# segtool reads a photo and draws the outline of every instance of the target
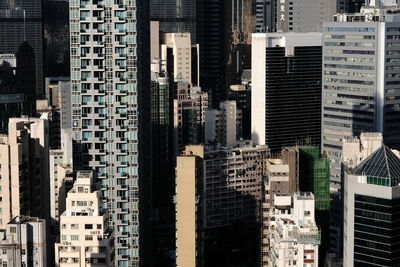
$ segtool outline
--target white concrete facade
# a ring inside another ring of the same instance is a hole
[[[275,194],[273,206],[270,211],[269,241],[269,267],[308,266],[318,266],[319,245],[321,240],[321,234],[315,222],[314,203],[314,197],[312,193],[295,193],[292,195],[285,195]]]

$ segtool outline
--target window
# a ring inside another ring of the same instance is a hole
[[[16,227],[10,227],[10,233],[16,233]]]
[[[79,229],[79,225],[77,224],[71,224],[71,229]]]
[[[91,235],[85,235],[85,239],[86,241],[90,241],[93,240],[93,236]]]
[[[93,225],[91,224],[85,224],[85,229],[93,229]]]
[[[78,241],[79,240],[79,236],[77,235],[71,235],[71,240],[74,241]]]

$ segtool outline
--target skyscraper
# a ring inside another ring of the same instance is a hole
[[[319,145],[320,141],[321,119],[321,68],[322,60],[321,33],[254,33],[252,41],[252,78],[251,101],[252,139],[255,144],[266,145],[274,152],[280,152],[283,146],[295,146],[299,140],[309,139],[313,145]]]
[[[257,0],[256,5],[256,18],[257,16],[256,28],[257,32],[274,32],[278,31],[289,32],[317,32],[322,30],[323,22],[333,20],[333,16],[337,10],[337,6],[341,2],[337,0],[261,0]]]
[[[344,226],[343,237],[344,235],[343,262],[343,266],[399,266],[400,262],[399,255],[400,247],[397,241],[400,231],[398,227],[400,220],[398,213],[400,206],[400,188],[399,184],[400,180],[400,160],[398,151],[393,151],[383,144],[382,146],[353,169],[346,172],[345,177],[344,210]]]
[[[331,186],[337,188],[340,183],[340,164],[342,145],[342,141],[345,136],[357,136],[362,132],[381,132],[385,143],[398,149],[400,145],[400,129],[397,124],[400,117],[399,105],[400,101],[398,97],[400,78],[398,74],[399,69],[398,64],[400,60],[398,56],[400,52],[399,45],[400,34],[399,9],[395,6],[390,6],[383,7],[368,6],[362,8],[361,13],[351,14],[337,14],[334,22],[324,24],[323,48],[323,58],[322,137],[322,150],[331,160]]]
[[[20,50],[23,43],[31,49],[33,58],[24,59],[23,65],[32,65],[33,64],[35,72],[34,77],[34,83],[31,89],[39,97],[43,96],[43,88],[44,84],[43,75],[43,40],[42,17],[42,1],[22,0],[5,0],[0,2],[0,54],[5,53],[16,54]]]
[[[104,195],[103,206],[110,211],[110,225],[115,233],[115,266],[148,266],[151,238],[147,227],[151,227],[150,219],[151,215],[151,146],[149,146],[151,135],[149,72],[150,68],[149,45],[148,1],[142,0],[117,0],[113,1],[91,0],[80,1],[72,0],[70,4],[71,75],[72,93],[72,125],[74,148],[74,169],[94,169]]]
[[[150,0],[150,21],[159,21],[161,36],[160,36],[163,41],[164,34],[168,33],[189,32],[192,37],[192,44],[196,44],[197,40],[196,15],[197,7],[196,0]]]

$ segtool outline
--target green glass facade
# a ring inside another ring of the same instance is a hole
[[[315,146],[306,146],[298,148],[299,172],[299,187],[300,191],[305,192],[313,192],[315,199],[315,210],[330,210],[330,199],[329,176],[330,175],[329,168],[329,159],[325,158],[320,158],[319,147]]]

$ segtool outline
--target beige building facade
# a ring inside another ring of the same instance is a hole
[[[91,171],[81,171],[77,173],[77,177],[73,187],[67,194],[66,211],[60,216],[60,242],[55,244],[55,265],[60,267],[67,266],[112,266],[114,258],[113,240],[113,236],[108,224],[108,213],[101,208],[101,191],[96,191],[94,187],[93,174]]]
[[[7,223],[17,216],[23,215],[36,216],[43,218],[47,218],[48,204],[48,191],[46,187],[48,180],[48,124],[46,114],[40,118],[10,118],[8,128],[9,135],[0,135],[0,221],[0,229],[5,229]]]
[[[204,150],[203,146],[187,146],[183,155],[177,157],[176,178],[176,193],[175,197],[176,219],[176,267],[199,267],[203,266],[203,236],[202,225],[203,207],[202,203],[203,167]]]

